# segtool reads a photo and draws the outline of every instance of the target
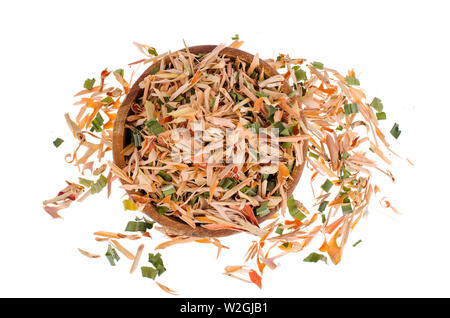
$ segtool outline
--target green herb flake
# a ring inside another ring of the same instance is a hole
[[[326,263],[327,263],[327,257],[324,255],[316,253],[312,252],[314,253],[309,254],[303,261],[306,262],[312,262],[317,263],[318,261],[322,261]]]
[[[305,71],[300,68],[296,68],[298,69],[295,69],[295,76],[297,81],[305,80],[305,81],[307,80],[307,76]],[[323,69],[323,64],[322,67]]]
[[[97,132],[101,132],[104,121],[100,113],[101,112],[97,112],[96,116],[95,117],[91,123],[92,125],[91,132],[95,130]]]
[[[95,183],[92,184],[90,190],[92,195],[93,194],[98,193],[102,191],[103,189],[107,184],[107,178],[102,174],[101,174]]]
[[[387,117],[385,112],[380,112],[376,113],[377,120],[386,120]]]
[[[375,97],[371,103],[370,102],[370,106],[374,108],[377,112],[382,112],[383,108],[383,105],[380,99],[376,97]]]
[[[346,150],[341,156],[341,158],[345,160],[349,158],[351,156]]]
[[[168,212],[168,208],[164,206],[160,206],[156,208],[157,212],[161,215],[163,215],[167,213]]]
[[[154,47],[150,47],[149,49],[148,47],[148,52],[150,55],[157,56],[158,54],[155,48]]]
[[[80,177],[79,178],[79,182],[80,184],[89,188],[91,187],[94,182],[95,181],[90,180]]]
[[[124,76],[124,70],[122,69],[118,69],[113,72],[115,73],[121,77],[123,78]]]
[[[292,142],[282,142],[281,145],[282,148],[289,150],[292,145]]]
[[[390,132],[393,137],[397,139],[400,135],[401,134],[401,130],[399,128],[399,124],[395,123]]]
[[[212,98],[214,97],[210,98],[209,102],[209,106],[211,109],[214,105],[216,101],[216,98]]]
[[[319,155],[318,155],[313,152],[309,151],[308,154],[308,156],[316,159],[319,159]]]
[[[140,131],[137,129],[133,131],[133,140],[134,144],[136,147],[140,147],[142,142],[142,137]]]
[[[338,131],[342,131],[343,129],[344,128],[340,125],[335,129]]]
[[[354,114],[359,112],[359,108],[357,103],[350,103],[352,104],[348,104],[344,105],[344,111],[346,115]]]
[[[159,72],[160,69],[159,68],[157,65],[154,65],[154,66],[150,68],[150,75],[154,75]]]
[[[96,80],[94,79],[96,78],[89,79],[89,78],[85,80],[83,87],[89,90],[91,90],[93,87]]]
[[[152,229],[153,227],[154,222],[146,221],[129,221],[126,226],[125,231],[130,232],[146,232],[148,228],[149,229]]]
[[[321,212],[323,212],[326,208],[329,202],[330,201],[322,201],[319,206],[318,210]]]
[[[344,215],[347,214],[351,213],[353,211],[352,206],[351,204],[346,204],[341,206],[342,212]]]
[[[120,258],[115,249],[109,244],[108,247],[107,251],[105,255],[109,262],[110,262],[111,266],[115,266],[116,265],[115,262],[120,260]]]
[[[328,178],[321,186],[321,187],[325,192],[329,192],[333,185],[334,185],[333,182],[331,182]]]
[[[254,187],[252,188],[248,186],[246,186],[244,187],[239,191],[249,196],[253,196],[252,197],[257,195],[257,187]]]
[[[138,208],[134,202],[130,199],[123,200],[123,203],[124,210],[127,210],[136,211]]]
[[[171,185],[166,185],[161,188],[161,189],[163,193],[164,197],[168,196],[176,192],[176,190],[173,184],[169,184]]]
[[[182,100],[185,98],[181,95],[179,96],[172,101],[179,103],[183,101]]]
[[[290,215],[296,219],[301,221],[302,220],[306,217],[298,208],[297,202],[295,200],[293,196],[292,194],[288,199],[287,201],[287,205]]]
[[[264,201],[256,210],[256,214],[261,217],[262,217],[270,213],[270,211],[268,207],[268,201]]]
[[[314,68],[321,70],[323,70],[324,66],[324,64],[320,62],[313,62],[312,65]]]
[[[237,183],[237,181],[233,178],[232,178],[226,177],[228,178],[224,178],[219,184],[219,186],[226,190],[233,188]]]
[[[149,253],[149,261],[155,268],[157,272],[158,276],[160,276],[164,271],[165,273],[166,269],[164,266],[162,258],[160,253],[155,254]]]
[[[355,247],[363,241],[361,240],[359,240],[356,242],[351,246]]]
[[[275,233],[280,234],[278,235],[282,235],[284,230],[284,229],[285,228],[281,227],[281,223],[280,223],[275,231]]]
[[[60,138],[56,138],[53,142],[53,144],[57,149],[64,141],[64,140]]]
[[[143,277],[149,278],[154,280],[156,277],[158,273],[157,270],[152,267],[144,266],[141,267],[141,272]]]
[[[160,171],[159,171],[157,175],[164,179],[165,181],[170,182],[172,181],[172,177],[166,172],[162,170]]]
[[[249,124],[245,126],[247,128],[251,130],[253,131],[251,132],[258,134],[259,132],[260,127],[260,123],[258,122],[254,122],[256,123]]]
[[[114,99],[110,96],[108,96],[104,98],[101,101],[102,103],[106,105],[110,105],[110,104],[114,103]]]
[[[236,35],[231,38],[231,39],[237,41],[235,40],[239,40],[239,35],[238,34],[234,34]]]
[[[361,85],[360,84],[360,81],[356,78],[348,76],[346,76],[345,79],[348,85],[357,86]]]
[[[149,131],[149,132],[158,137],[158,135],[165,131],[162,125],[155,119],[151,119],[147,121],[146,120],[145,125]]]

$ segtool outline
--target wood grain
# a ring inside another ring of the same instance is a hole
[[[120,107],[115,120],[113,131],[113,157],[115,164],[121,168],[126,167],[126,159],[121,153],[123,149],[130,141],[130,132],[125,129],[126,118],[131,113],[131,106],[142,96],[143,90],[137,85],[147,77],[150,73],[152,67],[159,64],[156,64],[149,67],[138,79],[132,87]],[[232,230],[209,230],[199,226],[194,229],[179,219],[175,217],[160,215],[151,204],[147,204],[142,211],[144,213],[162,226],[170,233],[195,237],[218,237],[231,235],[237,232]],[[222,50],[220,54],[234,59],[238,58],[249,66],[255,56],[241,50],[227,47]],[[288,181],[287,195],[290,196],[298,183],[304,168],[305,160],[303,160],[303,164],[294,167],[291,175],[293,179]],[[261,59],[257,70],[260,72],[264,70],[266,78],[279,74],[270,65]],[[191,53],[198,54],[205,54],[210,52],[217,46],[213,45],[202,45],[188,48]],[[276,207],[271,209],[269,214],[263,217],[257,217],[259,223],[269,218],[280,209],[280,204]],[[291,88],[286,80],[282,87],[283,92],[287,94],[291,93]],[[304,158],[307,151],[307,143],[303,142],[303,154]],[[130,194],[137,192],[127,191]]]

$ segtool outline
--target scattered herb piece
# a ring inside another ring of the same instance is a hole
[[[306,217],[298,208],[297,202],[295,200],[292,194],[288,199],[287,201],[287,205],[289,212],[290,213],[292,217],[301,221],[302,220]]]
[[[158,276],[160,276],[164,271],[165,273],[166,269],[164,266],[162,258],[160,253],[155,254],[149,253],[149,261],[155,268],[157,272]]]
[[[385,112],[378,112],[380,113],[376,113],[377,120],[386,120],[387,117]]]
[[[157,270],[152,267],[144,266],[141,267],[141,272],[143,277],[149,278],[154,280],[156,277],[158,273]]]
[[[352,206],[351,204],[346,204],[341,206],[342,212],[344,215],[347,214],[351,213],[353,211]]]
[[[96,78],[89,79],[89,78],[85,80],[83,87],[89,90],[91,90],[92,89],[94,85],[96,80],[94,79]]]
[[[314,253],[309,254],[303,261],[306,262],[312,262],[317,263],[318,261],[322,261],[326,263],[327,263],[327,257],[324,255],[316,253],[312,252]]]
[[[379,98],[375,97],[370,104],[370,106],[374,108],[377,112],[382,112],[383,110],[383,106],[382,102]]]
[[[264,201],[256,210],[256,214],[261,217],[262,217],[270,213],[270,211],[268,207],[268,201]]]
[[[159,171],[157,175],[164,179],[166,182],[170,182],[172,181],[172,177],[166,172],[162,170],[160,171]]]
[[[129,210],[134,211],[138,210],[138,208],[134,202],[130,199],[125,199],[127,200],[123,200],[123,204],[124,210]]]
[[[329,192],[331,188],[334,184],[328,179],[321,185],[321,187],[325,192]]]
[[[172,194],[176,192],[176,190],[173,184],[169,184],[171,185],[166,185],[161,188],[162,191],[164,196],[165,197]]]
[[[346,115],[354,114],[359,112],[359,108],[357,103],[350,103],[352,104],[348,104],[344,105],[344,111]]]
[[[399,130],[399,124],[395,123],[390,132],[393,137],[397,139],[400,135],[401,134],[401,130]]]
[[[323,70],[324,66],[324,64],[320,62],[313,62],[312,65],[314,68],[321,70]]]
[[[107,178],[102,174],[101,174],[95,183],[92,184],[90,189],[91,193],[92,194],[99,193],[107,184]]]
[[[154,47],[150,47],[149,49],[148,47],[148,52],[150,55],[157,56],[158,54],[155,48]]]
[[[145,126],[146,126],[150,133],[158,137],[159,135],[160,134],[165,131],[162,125],[155,119],[151,119],[146,122],[145,121]]]
[[[107,251],[105,255],[109,262],[110,262],[111,266],[115,266],[116,264],[115,262],[120,260],[120,258],[118,254],[114,248],[113,248],[111,244],[109,244],[108,247]]]
[[[124,70],[121,68],[116,70],[113,72],[119,75],[119,76],[123,78],[124,76]]]
[[[163,215],[167,213],[168,212],[168,208],[163,206],[159,206],[158,208],[157,206],[157,212],[161,215]]]
[[[102,103],[106,105],[110,105],[110,104],[114,103],[114,99],[110,96],[108,96],[101,100]]]
[[[321,212],[323,212],[326,208],[329,202],[330,201],[322,201],[319,206],[318,210]]]
[[[142,137],[140,131],[136,129],[136,130],[133,131],[133,140],[134,144],[136,147],[140,147],[142,142]]]
[[[100,113],[98,112],[93,120],[91,124],[92,124],[91,133],[92,131],[101,132],[102,130],[102,126],[104,122],[104,121]]]
[[[154,222],[146,221],[129,221],[126,226],[125,231],[130,232],[146,232],[148,228],[149,229],[152,229],[153,227]]]
[[[361,85],[360,84],[360,81],[356,78],[348,76],[346,76],[345,79],[348,85],[357,86]]]
[[[237,181],[233,178],[226,177],[228,178],[224,178],[218,185],[224,189],[230,189],[234,187],[237,183]]]
[[[89,188],[94,184],[94,181],[90,180],[80,177],[79,178],[79,182],[80,184],[85,186]]]
[[[307,80],[307,76],[305,71],[300,68],[296,69],[295,70],[295,76],[297,81],[306,80]]]

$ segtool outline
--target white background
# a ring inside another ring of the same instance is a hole
[[[394,186],[381,177],[380,186],[403,215],[397,217],[373,202],[369,215],[352,234],[339,266],[301,262],[310,250],[283,258],[275,271],[266,270],[263,280],[263,289],[220,275],[226,265],[241,263],[251,237],[243,233],[222,241],[233,250],[225,250],[216,262],[216,248],[203,244],[180,245],[161,251],[167,269],[160,281],[186,297],[345,297],[450,296],[448,227],[450,219],[448,157],[449,79],[449,6],[447,1],[198,1],[7,1],[0,4],[0,48],[1,132],[0,296],[171,297],[160,290],[151,280],[128,274],[130,262],[123,257],[116,268],[109,266],[106,258],[88,259],[77,252],[77,247],[103,255],[107,246],[94,241],[92,233],[98,230],[121,231],[134,214],[121,209],[122,192],[116,188],[110,201],[103,192],[62,212],[64,220],[53,220],[42,210],[41,201],[55,195],[67,180],[76,180],[77,170],[64,162],[64,155],[75,146],[63,118],[65,111],[75,110],[73,94],[80,89],[86,78],[97,76],[104,67],[116,69],[142,57],[131,43],[135,41],[155,46],[159,52],[182,48],[182,38],[190,45],[228,43],[237,32],[246,42],[242,48],[263,58],[276,57],[280,52],[322,62],[345,73],[347,69],[354,68],[369,98],[379,96],[383,102],[389,118],[384,126],[396,151],[414,162],[414,168],[404,160],[396,160],[391,170],[397,176]],[[296,198],[307,202],[311,194],[305,181],[296,190]],[[398,122],[403,133],[396,142],[388,132],[394,122]],[[154,232],[154,240],[147,239],[145,254],[163,239]],[[67,141],[57,150],[51,143],[58,136]],[[125,240],[126,245],[133,253],[138,245]],[[350,245],[360,239],[364,241],[356,247]]]

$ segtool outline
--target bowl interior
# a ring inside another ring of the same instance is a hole
[[[122,169],[126,166],[126,159],[122,151],[131,141],[131,131],[125,127],[126,119],[131,113],[131,106],[143,96],[143,91],[138,84],[146,78],[151,72],[153,67],[158,66],[158,64],[154,64],[147,69],[138,79],[132,87],[119,109],[115,120],[113,132],[113,156],[115,164]],[[228,236],[237,232],[233,230],[211,230],[198,226],[194,229],[176,217],[160,215],[151,204],[147,204],[142,211],[144,213],[162,226],[170,233],[181,235],[197,237],[215,237]],[[226,47],[219,54],[234,59],[239,59],[249,65],[255,57],[251,54],[237,49]],[[291,175],[292,179],[288,180],[287,196],[291,195],[297,184],[304,168],[305,159],[302,164],[294,167]],[[260,73],[263,69],[266,78],[279,74],[270,65],[261,59],[257,69]],[[197,54],[205,54],[210,52],[217,46],[213,45],[192,46],[187,49],[192,53]],[[276,207],[271,209],[269,214],[263,217],[257,217],[258,222],[260,223],[269,218],[280,209],[280,204]],[[292,90],[286,80],[281,87],[284,93],[289,94]],[[304,142],[302,147],[303,157],[305,157],[308,143]],[[126,191],[130,194],[137,193],[134,191]]]

